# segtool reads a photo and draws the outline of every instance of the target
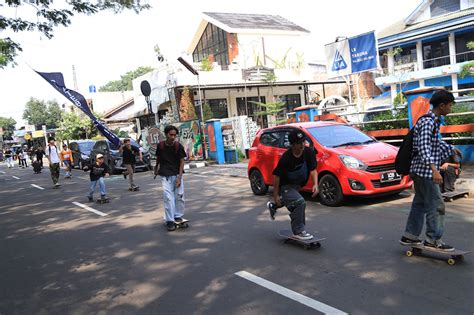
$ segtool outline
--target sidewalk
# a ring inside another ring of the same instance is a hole
[[[456,190],[469,190],[470,194],[470,198],[474,198],[474,165],[463,165],[462,167],[462,171],[460,176],[457,180],[455,184]]]

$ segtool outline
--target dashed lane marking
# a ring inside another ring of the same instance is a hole
[[[19,180],[20,178],[16,176],[14,176],[12,175],[13,178]]]
[[[0,171],[1,174],[7,174],[3,171]]]
[[[86,210],[94,213],[101,216],[107,216],[108,214],[102,212],[94,209],[88,206],[78,202],[71,202],[74,204]]]
[[[325,314],[336,314],[341,315],[346,313],[342,311],[323,303],[305,296],[301,294],[291,290],[264,279],[245,271],[239,271],[234,274],[277,293],[307,306]]]
[[[44,188],[35,184],[32,184],[30,185],[38,189],[43,190],[44,190]]]

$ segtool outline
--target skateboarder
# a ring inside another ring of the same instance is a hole
[[[103,154],[98,153],[96,157],[96,161],[89,166],[84,166],[84,171],[90,170],[90,178],[91,182],[88,197],[88,199],[91,203],[93,200],[93,196],[97,183],[99,184],[99,189],[101,197],[101,200],[106,200],[106,190],[105,186],[104,177],[109,176],[109,169],[108,165],[104,162],[104,158]]]
[[[60,173],[60,163],[59,152],[55,144],[55,142],[54,138],[50,138],[49,141],[47,151],[47,156],[48,158],[50,171],[52,180],[55,188],[58,188],[60,185],[58,181]]]
[[[458,150],[440,139],[439,135],[440,123],[439,116],[444,116],[450,113],[454,102],[454,98],[452,93],[442,90],[433,94],[430,101],[432,109],[428,114],[430,116],[421,117],[415,125],[413,140],[413,156],[410,171],[414,184],[415,193],[408,218],[405,231],[400,241],[401,245],[417,245],[423,243],[419,238],[422,231],[425,217],[426,217],[426,238],[422,245],[445,251],[453,251],[454,247],[444,243],[441,239],[444,231],[444,219],[445,207],[439,186],[443,180],[439,170],[442,161],[453,154]]]
[[[157,163],[155,167],[155,175],[160,175],[163,191],[163,195],[165,211],[165,220],[168,231],[174,231],[176,228],[174,222],[182,222],[185,208],[183,176],[184,170],[184,159],[186,155],[184,148],[176,139],[179,130],[174,126],[168,124],[165,128],[166,141],[158,143],[156,154]]]
[[[142,156],[142,152],[136,148],[131,145],[130,139],[124,139],[123,145],[120,148],[120,152],[122,153],[123,163],[127,170],[122,173],[125,179],[129,176],[130,190],[139,188],[135,185],[133,175],[134,175],[136,160],[136,155],[139,154],[139,159],[141,162],[143,158]]]
[[[43,167],[43,158],[45,154],[45,152],[41,146],[34,151],[34,154],[36,155],[36,159],[40,164],[42,169]]]
[[[66,173],[65,178],[71,178],[71,170],[73,163],[73,155],[71,150],[69,149],[68,148],[66,144],[63,144],[63,149],[60,154],[61,162],[61,166],[63,166],[63,164],[66,168]]]
[[[13,158],[14,152],[8,147],[7,147],[4,152],[7,165],[8,168],[10,168],[14,167],[14,163]]]
[[[313,239],[313,236],[305,231],[305,210],[306,204],[304,199],[298,191],[301,187],[305,186],[310,177],[313,179],[312,196],[318,195],[318,184],[316,152],[313,148],[306,147],[304,143],[305,139],[304,133],[300,130],[294,129],[288,136],[290,147],[282,156],[273,172],[274,178],[273,193],[274,203],[270,202],[266,204],[273,220],[277,209],[285,205],[290,212],[291,223],[291,227],[294,237],[303,240]]]

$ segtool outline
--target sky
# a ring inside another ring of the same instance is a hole
[[[311,31],[304,56],[305,61],[324,61],[324,45],[334,41],[337,36],[353,36],[373,30],[380,30],[408,16],[422,0],[403,0],[294,0],[290,1],[272,0],[241,0],[237,1],[205,0],[185,2],[180,1],[148,0],[153,8],[138,14],[126,11],[120,14],[103,12],[90,16],[74,16],[70,27],[57,27],[51,40],[36,32],[18,33],[1,33],[0,37],[9,36],[22,45],[23,51],[16,59],[17,66],[0,70],[0,117],[13,117],[17,122],[17,128],[24,125],[22,118],[24,107],[30,97],[42,100],[56,100],[61,104],[67,100],[31,69],[46,72],[63,72],[66,86],[73,88],[73,64],[75,68],[79,93],[87,93],[89,85],[101,86],[112,80],[119,80],[120,76],[141,66],[159,67],[153,48],[157,43],[166,59],[173,60],[184,55],[202,18],[201,12],[214,12],[272,14],[279,15]],[[20,17],[34,16],[35,9],[27,5],[23,5],[16,10],[15,14]]]

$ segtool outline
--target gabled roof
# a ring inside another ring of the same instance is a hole
[[[427,7],[431,4],[433,0],[423,0],[418,6],[404,21],[405,24],[408,25],[412,24],[418,17],[419,15],[423,13],[423,11],[427,9]]]
[[[113,116],[118,113],[131,106],[133,106],[134,102],[134,98],[133,97],[129,99],[114,107],[105,113],[104,112],[103,119],[107,120],[108,119],[112,119],[112,115]]]

